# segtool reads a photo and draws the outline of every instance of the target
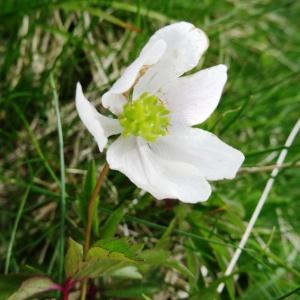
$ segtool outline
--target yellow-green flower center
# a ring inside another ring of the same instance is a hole
[[[122,114],[119,115],[119,119],[120,123],[123,128],[123,135],[126,136],[134,135],[135,136],[141,136],[146,140],[151,142],[155,141],[158,137],[167,135],[167,129],[169,125],[169,111],[157,97],[148,93],[143,93],[139,98],[134,101],[129,101],[124,105]]]

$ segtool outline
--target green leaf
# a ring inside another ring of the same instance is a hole
[[[120,252],[112,252],[100,247],[92,247],[89,251],[87,256],[87,260],[83,263],[81,268],[77,274],[73,277],[80,278],[95,278],[101,276],[108,276],[113,274],[116,270],[121,269],[127,266],[134,265],[142,262],[137,259],[133,259]]]
[[[74,278],[96,278],[102,276],[117,276],[137,279],[141,279],[142,275],[138,272],[137,267],[145,270],[154,266],[158,267],[161,266],[169,267],[175,269],[180,273],[188,277],[193,277],[193,274],[182,264],[178,261],[171,258],[169,252],[161,249],[154,249],[141,251],[142,247],[141,245],[130,245],[126,239],[113,240],[107,239],[109,240],[101,240],[94,244],[88,252],[86,261],[81,263],[82,247],[74,241],[70,240],[70,244],[66,259],[66,272]]]
[[[137,257],[138,253],[140,252],[143,246],[144,245],[138,244],[129,244],[128,240],[123,238],[124,239],[107,239],[101,240],[95,243],[94,246],[95,246],[105,249],[110,252],[118,252],[122,253],[126,256],[133,259]]]
[[[186,250],[186,260],[188,269],[193,273],[193,278],[190,277],[189,280],[190,290],[193,294],[193,291],[198,291],[200,287],[204,287],[205,285],[203,278],[201,275],[200,270],[201,262],[200,264],[200,259],[197,254],[193,249],[197,248],[196,247],[193,240],[191,239],[187,239]]]
[[[0,300],[7,300],[9,296],[15,292],[20,286],[23,281],[27,279],[28,279],[28,274],[10,274],[8,275],[0,275]]]
[[[114,237],[115,234],[117,229],[118,224],[121,222],[124,216],[125,212],[123,207],[120,207],[111,214],[105,223],[103,227],[103,231],[102,231],[101,235],[103,239],[106,239]]]
[[[132,262],[134,263],[134,260],[126,256],[127,255],[121,252],[112,252],[102,248],[98,247],[93,247],[88,251],[87,260],[99,259],[105,260],[103,259],[112,260],[117,260],[121,261]]]
[[[167,251],[160,249],[150,249],[142,252],[139,256],[140,258],[144,260],[144,263],[151,265],[164,265],[170,256],[170,253]]]
[[[126,239],[113,240],[107,239],[109,240],[101,240],[96,243],[92,246],[88,252],[86,261],[81,264],[80,269],[76,274],[74,274],[73,278],[95,278],[101,276],[111,276],[115,275],[117,270],[123,269],[129,266],[135,266],[139,264],[143,264],[144,262],[138,255],[141,250],[141,245],[130,245]],[[138,277],[137,273],[135,272],[133,276]]]
[[[49,277],[39,276],[28,278],[28,275],[9,275],[5,276],[0,276],[0,300],[24,300],[37,294],[48,291],[56,289],[56,285]]]
[[[172,233],[176,225],[177,221],[177,220],[175,217],[170,223],[168,227],[161,238],[156,245],[155,248],[159,249],[159,248],[163,249],[167,249],[169,247],[170,243],[170,236]]]
[[[88,204],[96,184],[97,169],[96,168],[94,160],[93,160],[91,161],[90,161],[83,185],[83,189],[80,198],[78,202],[79,211],[81,218],[86,225],[87,217]],[[99,201],[99,197],[98,196],[96,202],[95,200],[95,205],[93,209],[94,213],[93,220],[93,232],[95,236],[99,236],[99,221],[97,212],[98,210]]]
[[[187,267],[177,260],[173,259],[170,259],[166,261],[165,266],[168,267],[172,268],[176,270],[181,274],[189,278],[194,278],[194,275]]]
[[[94,213],[92,226],[93,234],[97,237],[99,237],[99,229],[100,225],[99,227],[100,221],[98,215],[98,208],[100,200],[100,197],[98,196],[95,202],[93,210]]]
[[[135,266],[127,266],[125,267],[124,267],[115,271],[111,274],[111,276],[118,277],[134,279],[142,279],[143,277],[142,275]]]
[[[168,251],[160,249],[153,249],[149,250],[145,250],[138,256],[145,261],[143,262],[151,266],[162,266],[171,268],[175,269],[180,273],[185,276],[192,278],[193,274],[189,271],[187,267],[186,267],[178,261],[170,257],[170,253]]]
[[[142,294],[143,299],[146,300],[151,300],[151,298],[144,294]]]
[[[85,200],[86,199],[88,201],[91,196],[96,183],[96,168],[94,160],[91,160],[89,163],[87,172],[83,186],[83,190],[82,194]],[[88,202],[85,202],[86,206],[85,208],[87,208]]]
[[[75,241],[73,239],[69,238],[69,246],[66,254],[65,261],[65,271],[67,278],[69,278],[73,276],[80,268],[81,263],[82,265],[83,253],[83,249],[82,245],[81,245]]]
[[[126,288],[122,289],[117,289],[106,291],[104,292],[105,296],[114,298],[115,299],[141,299],[141,295],[143,295],[143,299],[148,299],[144,297],[146,296],[145,295],[149,294],[151,295],[159,291],[159,287],[158,287],[154,285],[148,285],[144,283],[140,285],[135,284],[131,286],[127,286]]]

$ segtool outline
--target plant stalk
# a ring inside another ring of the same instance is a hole
[[[94,209],[97,198],[98,195],[105,178],[107,176],[109,169],[109,165],[106,163],[100,173],[98,178],[94,189],[88,204],[87,218],[87,222],[85,230],[84,238],[83,255],[83,261],[85,261],[87,256],[88,251],[90,246],[91,234],[93,220],[94,214]],[[87,285],[88,281],[89,280],[85,279],[82,283],[81,290],[81,300],[85,300],[86,299],[87,289]]]

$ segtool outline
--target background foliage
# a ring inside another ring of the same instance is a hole
[[[229,80],[219,107],[210,119],[200,127],[213,131],[225,141],[247,154],[244,166],[235,180],[215,183],[213,195],[208,202],[191,206],[174,201],[158,201],[137,189],[120,173],[111,171],[104,185],[98,207],[98,217],[94,223],[94,237],[127,237],[132,244],[144,244],[144,249],[158,249],[174,261],[186,266],[185,273],[172,266],[153,262],[141,271],[143,277],[119,279],[108,277],[95,282],[103,299],[216,299],[215,289],[244,230],[288,134],[299,116],[300,106],[299,80],[300,76],[300,2],[284,0],[220,0],[164,0],[125,1],[33,0],[0,0],[0,206],[0,266],[2,272],[10,273],[34,271],[49,275],[57,281],[62,280],[62,248],[69,236],[82,243],[85,203],[94,175],[102,166],[105,158],[79,120],[74,105],[75,83],[80,80],[89,96],[101,111],[99,97],[118,78],[122,71],[136,56],[151,34],[160,27],[177,20],[186,20],[205,30],[210,38],[210,47],[198,68],[224,63],[229,66]],[[281,170],[265,206],[238,264],[235,275],[227,279],[227,285],[220,299],[278,299],[298,287],[300,279],[299,158],[300,136],[290,149],[285,167]],[[58,96],[64,140],[59,139],[55,103],[56,91]],[[58,154],[63,144],[65,167]],[[60,191],[64,184],[66,189],[65,202],[61,198]],[[299,299],[300,295],[295,292],[287,299]],[[60,170],[65,174],[65,181],[61,180]],[[65,222],[65,235],[61,229]]]

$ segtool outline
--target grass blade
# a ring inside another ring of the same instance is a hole
[[[50,77],[50,81],[53,93],[53,98],[55,109],[57,122],[57,126],[59,142],[60,169],[61,183],[61,192],[60,215],[60,239],[59,244],[60,242],[59,257],[59,281],[60,283],[63,277],[64,267],[64,252],[65,234],[66,202],[65,179],[65,170],[64,151],[64,147],[62,127],[61,118],[59,107],[58,96],[54,80],[52,74]]]

